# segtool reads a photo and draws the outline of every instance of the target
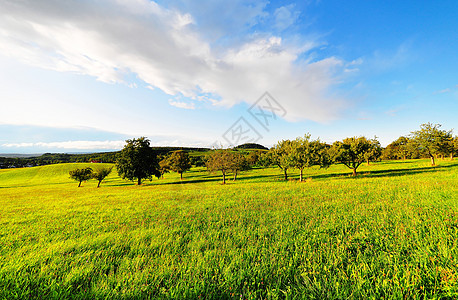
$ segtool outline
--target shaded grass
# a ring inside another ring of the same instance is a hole
[[[327,298],[434,298],[458,296],[458,208],[458,163],[443,161],[439,167],[430,168],[427,160],[422,161],[386,162],[361,167],[359,178],[352,178],[349,170],[341,166],[333,166],[326,170],[310,169],[305,176],[308,180],[302,183],[297,182],[298,174],[290,173],[292,180],[285,182],[279,169],[253,170],[242,174],[237,180],[224,186],[215,181],[221,178],[200,169],[187,173],[179,185],[179,174],[166,174],[166,178],[139,186],[120,180],[114,173],[96,190],[96,182],[86,182],[81,189],[67,177],[74,164],[25,169],[0,171],[0,291],[0,298],[221,298],[225,299],[294,298],[322,299]]]

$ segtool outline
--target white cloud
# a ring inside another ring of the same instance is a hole
[[[93,76],[102,82],[133,84],[126,79],[132,72],[150,88],[158,88],[172,96],[182,95],[194,99],[204,94],[213,95],[209,101],[215,104],[229,106],[242,102],[253,102],[266,91],[270,92],[288,112],[286,118],[290,120],[308,119],[316,121],[326,121],[337,117],[344,106],[343,100],[332,93],[332,88],[342,79],[344,63],[333,56],[317,61],[297,60],[316,45],[312,41],[299,45],[290,45],[279,37],[265,35],[251,39],[241,44],[216,50],[211,41],[199,31],[199,25],[190,13],[183,13],[175,9],[167,9],[149,0],[85,1],[70,0],[66,1],[49,0],[45,1],[29,1],[3,3],[0,13],[0,52],[20,60],[28,64],[58,71],[71,72]],[[249,26],[250,17],[253,23],[262,16],[265,3],[249,7],[240,14],[244,15],[234,22],[240,27]],[[192,109],[191,103],[184,106],[183,102],[171,101],[171,105]],[[236,16],[238,12],[230,13],[219,7],[225,17]],[[277,17],[285,16],[285,8],[277,13]],[[230,30],[221,24],[218,31]],[[224,33],[218,32],[218,37]]]
[[[26,143],[6,143],[1,145],[1,147],[10,148],[30,148],[34,147],[45,148],[70,149],[85,150],[91,150],[95,149],[102,150],[107,150],[120,149],[124,147],[125,141],[65,141],[63,142],[48,142]]]
[[[276,9],[274,13],[275,21],[275,27],[280,30],[284,30],[294,24],[299,16],[300,12],[296,11],[294,11],[294,4],[290,4],[290,5],[280,7]]]
[[[195,109],[195,107],[194,103],[189,103],[181,101],[180,101],[169,99],[169,104],[176,107],[186,109]]]

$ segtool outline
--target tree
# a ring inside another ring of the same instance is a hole
[[[92,178],[93,171],[92,168],[88,167],[87,168],[83,168],[79,169],[79,168],[69,171],[70,178],[75,179],[73,180],[79,181],[79,183],[78,187],[80,187],[82,182],[85,181],[86,181]]]
[[[452,131],[440,130],[441,125],[437,124],[425,123],[420,126],[420,130],[412,132],[411,135],[412,139],[414,139],[418,146],[421,150],[425,150],[429,157],[430,157],[432,166],[435,166],[435,156],[440,153],[445,151],[445,149],[452,136]]]
[[[378,142],[377,137],[374,137],[374,139],[369,140],[371,146],[368,151],[364,154],[365,159],[368,165],[370,164],[370,161],[377,161],[381,156],[382,152],[382,148],[379,141]]]
[[[170,165],[169,157],[163,157],[159,162],[159,172],[162,179],[165,173],[169,173],[171,168]]]
[[[287,171],[291,166],[291,158],[289,154],[290,154],[291,150],[291,141],[289,140],[283,140],[274,145],[274,147],[269,150],[270,155],[270,160],[272,164],[278,166],[284,173],[284,179],[287,180],[288,178]]]
[[[205,166],[205,162],[204,157],[203,155],[192,155],[194,156],[190,156],[190,160],[192,165],[196,167],[203,167]]]
[[[99,188],[101,183],[112,171],[113,167],[109,167],[105,168],[99,168],[94,171],[92,175],[92,178],[96,179],[98,182],[97,188]]]
[[[302,182],[303,180],[303,172],[304,168],[306,168],[318,165],[322,168],[328,167],[331,163],[327,149],[326,144],[316,140],[310,141],[310,134],[306,134],[303,138],[298,138],[292,141],[290,149],[290,160],[291,166],[300,170],[300,176],[299,181]]]
[[[132,180],[137,180],[137,184],[141,185],[143,179],[147,179],[152,180],[152,176],[160,177],[159,166],[155,152],[150,146],[150,141],[144,137],[136,139],[126,140],[126,144],[119,154],[117,160],[116,165],[119,176],[124,179]]]
[[[170,167],[172,171],[177,172],[180,174],[180,179],[184,178],[183,177],[183,172],[188,171],[191,167],[191,161],[190,161],[188,153],[182,150],[177,150],[172,153],[169,159]]]
[[[261,153],[260,154],[258,158],[258,162],[257,164],[262,167],[267,167],[272,166],[273,162],[272,161],[272,156],[271,151],[265,151]]]
[[[239,172],[249,170],[251,167],[249,162],[246,156],[240,153],[233,153],[232,161],[232,165],[231,170],[233,172],[234,176],[234,181],[236,180],[238,173]]]
[[[451,143],[450,149],[451,147],[450,155],[450,159],[453,160],[454,156],[454,155],[458,153],[458,136],[456,136],[451,140],[450,145]]]
[[[385,152],[391,150],[392,152],[390,159],[402,159],[404,160],[411,156],[411,150],[414,150],[409,148],[411,145],[409,137],[401,136],[387,146]]]
[[[227,183],[226,182],[226,175],[233,167],[234,154],[230,150],[226,149],[220,149],[218,150],[214,150],[209,154],[206,165],[208,171],[213,172],[217,171],[221,171],[223,176],[223,184]]]
[[[367,153],[371,150],[372,144],[367,138],[363,137],[352,137],[350,138],[345,138],[342,142],[338,141],[334,143],[331,150],[333,159],[337,162],[343,164],[347,167],[352,170],[353,177],[357,175],[356,169],[366,160]]]
[[[262,153],[258,150],[254,151],[249,152],[248,156],[246,157],[247,161],[250,166],[254,166],[257,165],[261,154]]]

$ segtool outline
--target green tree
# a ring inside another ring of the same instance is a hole
[[[372,145],[371,141],[364,137],[351,137],[343,140],[342,142],[338,141],[333,144],[331,151],[334,162],[335,161],[343,164],[347,167],[352,170],[353,177],[357,175],[357,169],[366,159],[366,155],[371,149]]]
[[[85,181],[86,181],[92,178],[93,171],[92,168],[88,167],[86,168],[79,168],[69,171],[70,178],[75,180],[78,181],[79,181],[79,183],[78,187],[80,187],[82,182]]]
[[[188,153],[182,150],[177,150],[172,153],[169,159],[170,167],[172,171],[177,172],[180,174],[180,179],[184,178],[183,177],[183,172],[190,170],[191,166],[191,162]]]
[[[163,178],[165,173],[169,173],[171,168],[170,165],[169,157],[163,157],[159,162],[159,170],[161,178]]]
[[[430,157],[432,166],[435,166],[435,157],[439,154],[444,152],[450,140],[452,135],[452,131],[440,130],[441,125],[437,124],[425,123],[420,126],[420,130],[411,132],[411,136],[413,140],[414,139],[420,149],[425,151],[428,155]]]
[[[268,167],[272,165],[271,156],[271,155],[270,151],[264,151],[260,153],[258,158],[257,165],[261,167]]]
[[[252,167],[251,166],[246,156],[241,153],[233,153],[231,171],[233,172],[234,176],[233,180],[235,181],[239,172],[248,170]]]
[[[205,166],[205,162],[204,157],[203,155],[192,155],[194,156],[190,156],[190,160],[192,165],[196,167],[201,167]]]
[[[371,146],[368,151],[364,154],[365,159],[368,165],[370,164],[370,161],[376,161],[381,157],[382,153],[382,148],[379,141],[378,142],[377,137],[374,137],[374,139],[369,140]]]
[[[282,140],[277,143],[274,147],[269,150],[269,157],[272,164],[278,166],[284,173],[284,180],[288,180],[287,170],[290,168],[292,163],[290,154],[291,150],[291,146],[292,142],[289,140]]]
[[[450,159],[453,160],[454,156],[454,155],[458,153],[458,136],[456,136],[451,140],[450,145]]]
[[[96,179],[98,182],[97,188],[99,188],[101,183],[112,171],[113,167],[109,167],[105,168],[99,168],[94,171],[92,175],[92,178]]]
[[[295,168],[300,170],[300,176],[299,181],[303,182],[303,169],[314,166],[320,166],[320,168],[325,168],[329,166],[331,162],[330,158],[328,153],[326,144],[321,142],[318,140],[310,140],[311,136],[310,134],[306,134],[303,138],[298,138],[292,141],[290,151],[290,165]]]
[[[250,151],[247,157],[248,162],[252,167],[256,166],[260,166],[261,164],[260,160],[262,155],[268,151],[266,150],[257,150],[253,151]]]
[[[118,155],[116,165],[119,176],[124,179],[132,180],[137,180],[137,184],[141,185],[143,179],[147,179],[152,180],[152,176],[160,177],[159,166],[155,152],[150,146],[150,141],[144,137],[136,139],[126,140],[126,144]]]
[[[223,184],[227,183],[226,182],[226,176],[229,171],[233,169],[234,154],[230,150],[226,149],[221,149],[217,150],[213,150],[208,156],[207,163],[206,161],[207,170],[211,172],[221,171],[223,176]]]

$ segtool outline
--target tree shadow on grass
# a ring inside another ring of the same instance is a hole
[[[191,184],[201,183],[205,182],[222,181],[222,175],[221,177],[209,178],[195,179],[179,181],[165,182],[160,183],[156,182],[155,181],[154,185],[177,185],[184,184],[182,185]]]
[[[355,178],[363,177],[372,178],[389,177],[393,177],[411,175],[422,173],[428,173],[436,171],[445,170],[453,168],[458,168],[458,165],[447,165],[443,166],[438,166],[407,168],[400,168],[383,170],[363,171],[358,171],[357,176],[355,177],[352,176],[351,170],[347,173],[337,173],[323,174],[308,176],[314,179],[321,179],[337,177],[348,178]]]
[[[401,168],[385,170],[378,170],[366,172],[362,172],[363,174],[367,174],[368,177],[375,177],[373,178],[382,177],[388,177],[401,176],[417,174],[422,173],[428,173],[436,171],[442,171],[454,168],[458,168],[458,165],[447,165],[443,166],[437,166],[409,168]]]
[[[308,174],[304,173],[304,178],[321,179],[335,178],[342,179],[354,178],[355,179],[363,177],[370,178],[390,177],[412,175],[422,173],[426,173],[454,168],[458,168],[458,164],[453,164],[453,165],[407,168],[401,168],[381,170],[370,170],[358,171],[357,176],[353,177],[350,168],[347,172],[316,174]],[[158,185],[165,186],[195,184],[209,182],[222,182],[222,174],[204,174],[193,174],[192,179],[183,178],[183,180],[167,181],[166,179],[154,180],[151,182],[146,181],[144,182],[151,186]],[[280,171],[278,174],[258,175],[240,174],[235,182],[233,180],[233,174],[227,175],[225,180],[229,183],[241,182],[254,180],[263,179],[271,179],[277,182],[288,182],[291,180],[298,180],[298,175],[294,172],[288,172],[288,180],[284,180],[284,174]],[[120,183],[104,183],[105,186],[119,187],[120,186],[133,186],[135,183],[127,181]],[[159,182],[162,180],[167,182]],[[409,163],[407,160],[405,163]]]

